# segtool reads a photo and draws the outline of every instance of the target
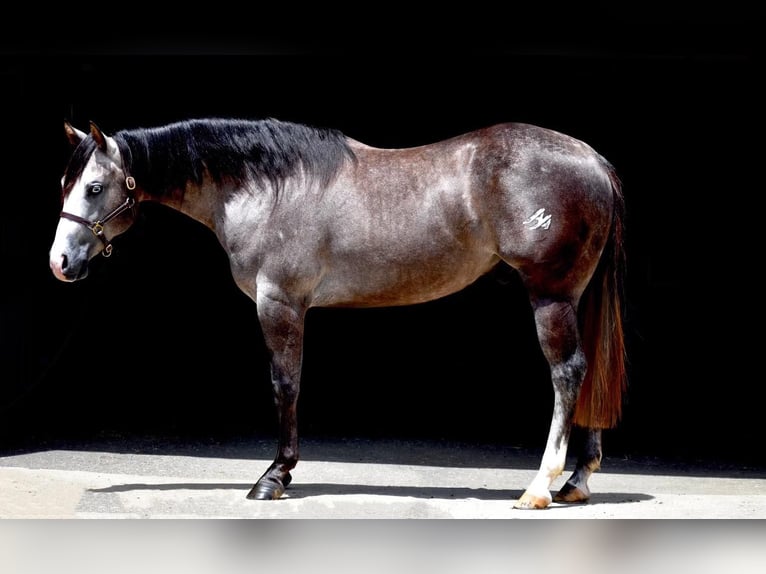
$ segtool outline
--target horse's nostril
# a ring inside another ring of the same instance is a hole
[[[61,256],[61,269],[62,271],[67,269],[68,265],[68,259],[66,255],[65,254]]]

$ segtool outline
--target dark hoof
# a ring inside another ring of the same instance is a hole
[[[556,495],[553,500],[558,503],[575,504],[580,504],[585,503],[589,500],[590,496],[589,490],[586,485],[583,490],[570,482],[567,482]]]
[[[292,480],[291,476],[288,472],[283,481],[270,477],[263,477],[258,481],[247,495],[247,499],[256,500],[277,500],[284,494],[285,490]]]

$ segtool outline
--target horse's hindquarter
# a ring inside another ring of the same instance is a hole
[[[613,204],[612,186],[605,162],[591,147],[579,140],[552,130],[525,124],[505,124],[486,129],[484,153],[475,166],[478,193],[487,204],[488,225],[492,228],[499,256],[525,276],[528,288],[536,283],[552,296],[574,294],[584,288],[596,266],[610,229]]]

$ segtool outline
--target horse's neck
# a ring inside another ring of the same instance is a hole
[[[215,223],[218,206],[217,190],[215,185],[211,183],[200,186],[189,182],[184,190],[177,190],[157,196],[144,193],[140,196],[139,201],[149,201],[160,204],[179,212],[201,223],[210,229],[215,230]]]
[[[139,189],[137,196],[138,201],[149,201],[153,203],[158,203],[196,220],[214,230],[217,188],[215,184],[207,178],[200,184],[195,183],[189,178],[181,188],[152,189],[148,191],[141,187],[140,176],[137,182]],[[151,165],[151,173],[148,173],[146,165],[136,171],[144,174],[147,179],[153,180],[154,183],[168,179],[162,170],[170,168],[157,161],[151,162],[147,165]],[[145,150],[140,154],[134,154],[151,158],[152,154],[150,150]]]

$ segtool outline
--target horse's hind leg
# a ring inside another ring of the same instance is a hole
[[[590,492],[587,483],[591,475],[600,468],[602,454],[601,441],[601,428],[585,429],[584,441],[573,473],[554,498],[554,502],[569,503],[579,503],[587,501],[590,497]]]
[[[577,326],[576,304],[568,300],[542,300],[533,298],[532,302],[538,337],[543,352],[549,364],[555,397],[553,413],[547,442],[538,472],[524,493],[515,505],[516,508],[529,509],[546,508],[552,501],[550,487],[553,481],[563,472],[574,412],[580,388],[586,372],[586,359],[580,344]]]

